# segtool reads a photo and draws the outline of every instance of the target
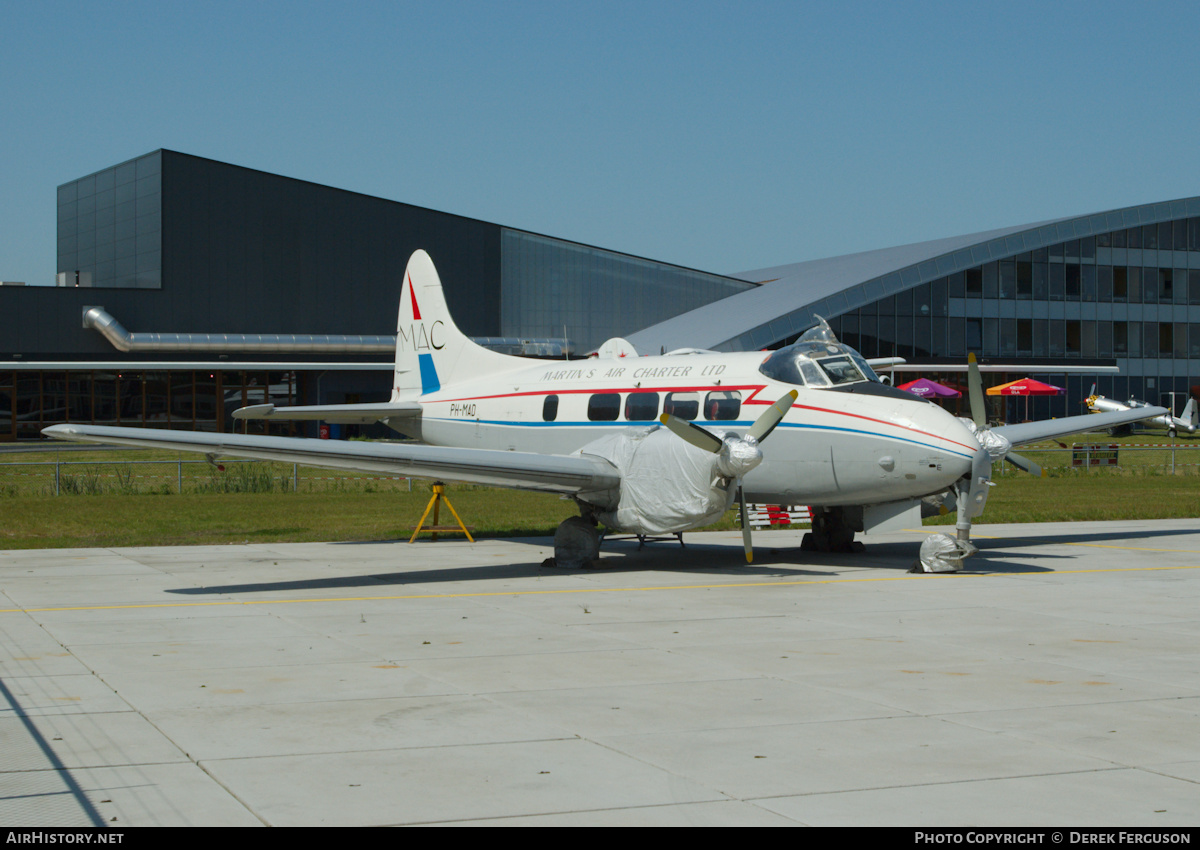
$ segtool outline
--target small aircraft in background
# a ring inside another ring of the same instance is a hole
[[[1194,398],[1189,399],[1180,417],[1175,417],[1172,411],[1140,421],[1143,426],[1166,429],[1169,436],[1174,439],[1180,432],[1192,437],[1200,424],[1200,412]],[[1149,403],[1133,398],[1124,403],[1096,394],[1094,383],[1091,393],[1085,401],[1090,413],[1105,413],[1154,408]],[[1131,425],[1109,427],[1110,433],[1116,434],[1129,432]]]
[[[1041,468],[1012,451],[1012,446],[1161,415],[1165,408],[1148,408],[988,428],[979,369],[971,357],[970,388],[974,421],[957,418],[938,405],[883,383],[860,353],[838,341],[823,319],[793,344],[775,351],[715,352],[689,349],[643,358],[623,339],[607,342],[595,359],[568,361],[530,360],[483,349],[453,324],[433,261],[421,250],[410,258],[400,295],[393,390],[389,402],[368,404],[279,407],[267,403],[235,410],[236,418],[365,423],[380,422],[425,444],[340,441],[67,424],[45,428],[45,435],[67,440],[156,447],[204,453],[208,458],[247,457],[559,493],[575,499],[581,513],[559,525],[554,554],[560,565],[580,565],[598,556],[599,525],[644,536],[699,529],[718,520],[735,500],[812,506],[812,528],[801,547],[819,551],[853,551],[855,533],[920,527],[922,514],[957,508],[958,539],[968,544],[971,520],[982,512],[991,483],[993,462],[1002,459],[1039,476]],[[750,529],[742,509],[746,560],[752,560]]]

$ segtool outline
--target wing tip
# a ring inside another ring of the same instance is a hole
[[[272,402],[267,404],[253,405],[239,408],[232,413],[232,418],[237,419],[255,419],[268,417],[275,410],[275,406]]]

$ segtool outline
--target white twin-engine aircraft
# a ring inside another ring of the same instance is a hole
[[[624,340],[610,340],[597,357],[580,361],[536,361],[499,354],[472,343],[452,322],[435,267],[426,252],[417,250],[408,263],[400,299],[393,393],[388,403],[277,408],[269,404],[239,409],[235,418],[320,420],[347,423],[383,422],[425,444],[397,444],[167,431],[69,424],[46,428],[44,434],[61,439],[199,451],[210,457],[239,456],[561,493],[575,499],[582,514],[561,524],[554,550],[560,565],[584,563],[599,554],[597,524],[644,536],[702,528],[722,517],[737,495],[752,501],[812,506],[813,526],[803,547],[822,551],[850,549],[855,533],[919,526],[922,511],[958,507],[958,539],[967,541],[971,520],[983,510],[994,460],[1002,458],[1039,475],[1040,468],[1010,451],[1013,445],[1162,415],[1161,407],[1081,416],[987,429],[983,414],[983,395],[977,367],[971,369],[971,394],[976,423],[954,417],[938,405],[882,383],[862,355],[838,341],[823,320],[793,345],[771,352],[718,353],[691,350],[640,358]],[[749,527],[743,520],[747,559],[751,558]]]

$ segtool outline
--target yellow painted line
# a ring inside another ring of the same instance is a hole
[[[1200,554],[1199,550],[1185,550],[1161,548],[1144,547],[1122,546],[1107,544],[1083,543],[1065,543],[1061,545],[1101,548],[1137,551],[1162,552],[1168,552],[1184,554]]]
[[[310,603],[363,602],[438,599],[535,596],[540,595],[575,595],[589,593],[636,593],[643,592],[757,588],[831,584],[943,579],[957,575],[978,578],[1007,578],[1015,576],[1045,576],[1093,573],[1200,569],[1200,565],[1158,566],[1050,571],[1038,570],[998,572],[975,572],[931,574],[922,573],[872,577],[789,580],[733,583],[636,587],[596,587],[522,591],[518,590],[451,593],[286,599],[230,600],[198,602],[157,603],[0,609],[0,613],[21,613],[149,609],[192,607],[273,605]]]

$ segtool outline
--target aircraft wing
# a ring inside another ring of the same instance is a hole
[[[43,434],[57,439],[196,452],[207,455],[212,460],[222,457],[242,457],[296,463],[308,466],[355,470],[480,484],[574,495],[618,489],[621,478],[614,467],[598,457],[535,454],[520,452],[438,447],[419,444],[346,441],[68,424],[45,427]]]
[[[1163,407],[1143,407],[1127,410],[1086,414],[1061,418],[994,427],[990,429],[993,433],[1002,435],[1015,446],[1071,434],[1115,427],[1160,416],[1168,411]]]
[[[385,419],[419,417],[421,412],[420,404],[413,402],[295,406],[277,407],[273,404],[252,405],[235,410],[231,416],[236,419],[277,420],[319,420],[331,423],[348,424],[371,424]]]

